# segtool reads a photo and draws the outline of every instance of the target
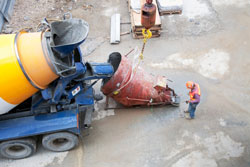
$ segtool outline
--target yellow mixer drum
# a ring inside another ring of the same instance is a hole
[[[40,89],[45,89],[48,85],[50,83],[58,77],[49,64],[50,63],[47,55],[47,51],[43,48],[42,43],[43,33],[39,32],[33,33],[21,32],[17,34],[0,35],[0,93],[0,115],[6,113],[13,108],[31,96]]]

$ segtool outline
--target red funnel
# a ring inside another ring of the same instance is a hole
[[[173,104],[178,105],[179,101],[179,98],[172,89],[168,88],[166,78],[164,83],[164,77],[156,77],[149,74],[139,67],[133,69],[131,61],[127,57],[123,56],[116,52],[117,53],[112,53],[109,57],[109,62],[114,66],[115,74],[108,80],[104,80],[103,86],[102,86],[101,90],[106,96],[111,97],[116,101],[126,106],[147,105]]]

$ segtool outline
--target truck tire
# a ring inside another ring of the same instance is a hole
[[[0,143],[0,155],[6,158],[11,159],[19,159],[26,158],[30,156],[34,153],[36,152],[36,140],[32,138],[28,138],[24,139],[20,139],[7,141]]]
[[[57,132],[59,133],[47,134],[49,135],[44,135],[42,139],[42,143],[43,147],[51,151],[60,152],[67,151],[72,149],[76,147],[78,144],[79,143],[78,138],[77,136],[71,133],[67,132]]]

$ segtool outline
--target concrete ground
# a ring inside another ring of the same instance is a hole
[[[23,160],[15,161],[0,159],[0,167],[28,166],[45,167],[57,167],[62,166],[85,167],[136,167],[140,166],[147,167],[182,167],[186,166],[195,167],[229,167],[233,166],[242,167],[250,166],[250,112],[250,74],[250,60],[249,56],[250,50],[250,0],[185,0],[184,7],[182,15],[161,16],[163,31],[160,38],[150,39],[146,47],[142,67],[147,71],[154,74],[164,75],[174,81],[171,85],[182,98],[182,102],[179,108],[169,106],[144,108],[124,109],[103,111],[103,101],[96,105],[97,109],[92,126],[88,135],[83,138],[79,147],[71,151],[63,153],[53,153],[44,150],[40,147],[34,156]],[[85,2],[94,4],[92,11],[82,11],[81,15],[73,10],[73,16],[83,17],[90,23],[90,34],[89,39],[82,47],[86,54],[85,60],[103,62],[107,60],[108,56],[111,52],[118,51],[124,54],[136,46],[141,47],[143,40],[135,40],[129,35],[121,37],[121,43],[117,45],[110,45],[107,39],[109,35],[110,17],[115,12],[121,13],[122,21],[125,22],[129,20],[129,15],[126,1],[112,0],[106,1],[89,0]],[[184,101],[188,98],[185,83],[188,79],[200,83],[202,94],[201,102],[197,109],[195,120],[185,120],[182,111],[187,107]],[[128,25],[122,25],[122,31],[130,30]],[[92,14],[86,16],[86,12]]]

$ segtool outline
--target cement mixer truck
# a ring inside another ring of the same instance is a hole
[[[67,19],[69,20],[57,21],[51,23],[48,30],[41,32],[33,32],[33,33],[22,31],[16,34],[0,35],[0,130],[0,156],[12,159],[19,159],[28,157],[36,152],[37,145],[37,141],[42,141],[42,146],[46,149],[57,152],[70,150],[78,145],[78,137],[90,126],[94,109],[94,101],[100,100],[102,96],[94,94],[93,86],[98,80],[102,80],[102,85],[101,90],[106,97],[111,97],[118,102],[128,107],[135,106],[170,105],[179,106],[180,99],[173,89],[169,88],[165,78],[151,76],[142,69],[137,61],[132,62],[126,57],[117,52],[111,53],[107,63],[84,62],[79,46],[86,40],[89,29],[89,25],[83,20],[79,19]],[[133,60],[138,60],[136,55]]]
[[[36,151],[38,139],[42,141],[42,146],[49,150],[58,152],[70,150],[77,146],[78,142],[78,136],[81,136],[82,130],[88,128],[91,122],[91,115],[94,110],[94,100],[99,100],[102,98],[95,94],[92,87],[98,80],[108,78],[112,76],[114,71],[112,65],[108,63],[96,63],[84,62],[79,45],[85,41],[89,30],[89,26],[84,20],[78,19],[69,19],[67,20],[52,22],[49,30],[42,32],[34,32],[32,33],[21,31],[17,34],[0,35],[0,102],[0,155],[5,158],[18,159],[29,157]]]

